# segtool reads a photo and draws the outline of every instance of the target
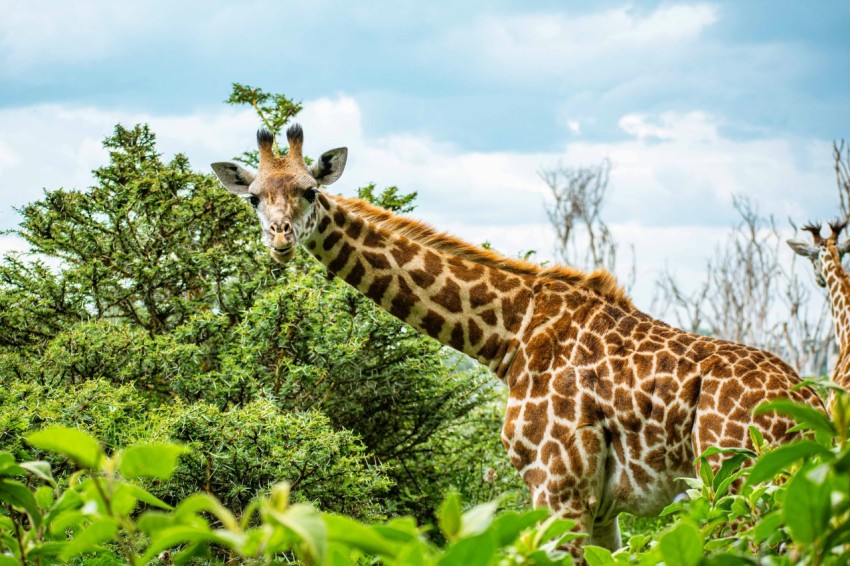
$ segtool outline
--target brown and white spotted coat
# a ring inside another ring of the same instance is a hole
[[[850,248],[850,240],[838,243],[839,235],[846,226],[846,222],[834,222],[829,224],[831,235],[825,239],[821,235],[821,226],[811,224],[802,228],[813,235],[814,246],[800,240],[788,240],[789,244],[795,252],[812,260],[815,270],[816,282],[822,287],[826,287],[828,291],[835,334],[839,352],[832,378],[835,383],[846,389],[850,389],[850,277],[841,264],[842,257]]]
[[[754,348],[679,331],[637,310],[606,271],[586,273],[563,267],[545,268],[480,249],[417,222],[393,214],[356,199],[348,199],[317,190],[317,184],[338,178],[345,161],[344,150],[331,150],[308,171],[301,156],[302,130],[295,126],[287,132],[291,149],[285,158],[272,155],[270,134],[259,133],[261,161],[257,177],[233,164],[212,164],[227,189],[255,200],[273,258],[286,261],[297,241],[336,275],[413,328],[477,359],[508,384],[509,398],[502,439],[512,461],[529,487],[534,503],[576,520],[580,529],[591,534],[590,542],[614,549],[620,545],[616,519],[618,513],[655,514],[684,487],[675,478],[694,475],[693,458],[711,445],[743,447],[749,443],[747,426],[755,425],[772,444],[787,439],[790,422],[773,414],[753,416],[751,410],[764,400],[786,397],[820,407],[820,401],[810,389],[791,390],[800,380],[791,367],[775,356]],[[279,236],[286,230],[297,232],[289,239]],[[581,542],[570,548],[578,557]]]

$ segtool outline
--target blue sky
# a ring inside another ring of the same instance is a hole
[[[640,278],[635,290],[638,304],[647,308],[656,271],[671,264],[684,279],[703,278],[704,262],[735,220],[731,196],[744,193],[787,226],[787,216],[799,221],[835,216],[837,203],[830,153],[831,140],[850,136],[850,4],[846,2],[533,2],[352,2],[325,0],[306,2],[28,2],[0,1],[0,230],[16,225],[12,208],[39,197],[42,187],[86,187],[89,171],[106,160],[98,145],[116,122],[150,121],[165,153],[186,152],[197,168],[237,154],[249,144],[257,124],[250,114],[224,106],[232,82],[246,83],[302,100],[308,152],[346,144],[352,149],[349,169],[336,189],[345,192],[370,181],[420,192],[418,216],[473,241],[489,240],[509,254],[532,248],[551,256],[551,235],[544,214],[546,191],[536,172],[553,164],[588,165],[607,157],[613,162],[611,194],[605,214],[622,246],[635,248]],[[0,250],[20,246],[7,236]]]

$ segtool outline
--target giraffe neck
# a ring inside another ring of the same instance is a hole
[[[477,263],[420,243],[366,220],[348,208],[345,201],[322,192],[315,201],[315,226],[304,245],[329,271],[338,276],[389,313],[421,332],[476,359],[501,377],[506,373],[518,347],[518,337],[531,309],[533,277],[515,274]]]
[[[839,346],[839,350],[843,352],[850,346],[850,305],[850,277],[843,268],[840,261],[840,255],[834,244],[829,243],[823,252],[821,265],[823,277],[826,283],[829,294],[836,338]]]

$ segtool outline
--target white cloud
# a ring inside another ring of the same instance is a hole
[[[306,131],[306,152],[315,156],[328,149],[346,144],[350,151],[347,172],[333,189],[350,194],[357,187],[375,181],[380,188],[396,183],[403,191],[419,191],[417,217],[477,244],[486,240],[510,256],[534,248],[542,259],[551,259],[553,239],[543,207],[548,191],[537,175],[539,168],[561,162],[567,165],[592,164],[607,156],[612,160],[611,188],[605,214],[626,260],[631,245],[635,247],[639,275],[635,290],[637,305],[649,308],[656,273],[668,264],[687,281],[701,280],[705,260],[735,220],[729,195],[742,192],[754,198],[766,212],[776,213],[781,223],[788,214],[799,220],[814,218],[828,210],[834,188],[827,141],[786,139],[734,140],[723,135],[722,122],[705,113],[665,113],[658,117],[630,115],[620,119],[620,126],[631,138],[611,143],[572,142],[556,153],[466,152],[452,143],[406,133],[376,138],[364,134],[361,110],[355,99],[341,95],[307,102],[299,119]],[[0,228],[12,228],[16,223],[10,208],[39,198],[41,187],[83,188],[91,184],[90,170],[105,163],[108,157],[99,144],[116,123],[149,122],[157,135],[160,149],[166,158],[178,151],[186,153],[197,170],[205,170],[209,162],[230,159],[252,145],[257,122],[251,112],[230,109],[179,116],[130,114],[85,108],[46,105],[0,112]]]
[[[697,39],[705,29],[718,21],[718,9],[711,4],[663,4],[647,15],[640,14],[631,5],[577,16],[572,16],[561,12],[528,14],[489,14],[448,32],[443,41],[455,46],[456,52],[469,55],[446,64],[469,64],[498,75],[507,74],[513,79],[560,76],[580,70],[584,76],[594,73],[600,61],[616,61],[622,59],[624,53],[630,59],[641,53],[659,50],[665,52]]]

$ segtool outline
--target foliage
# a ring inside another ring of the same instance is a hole
[[[451,493],[440,506],[439,527],[447,544],[442,548],[427,539],[425,530],[411,518],[399,518],[370,526],[341,515],[320,512],[308,504],[290,502],[290,484],[277,483],[264,495],[257,497],[237,516],[210,494],[193,494],[172,506],[156,497],[138,482],[149,477],[165,481],[175,473],[178,459],[191,453],[186,447],[169,443],[133,445],[108,456],[92,436],[68,427],[53,427],[29,434],[26,440],[31,446],[67,457],[78,468],[65,490],[59,488],[46,461],[16,462],[11,453],[0,452],[0,564],[59,564],[79,556],[95,554],[118,563],[146,564],[158,559],[180,565],[195,557],[225,558],[249,564],[294,554],[304,562],[339,565],[360,563],[362,557],[377,557],[385,564],[496,564],[568,564],[572,561],[555,547],[580,535],[571,531],[575,523],[554,518],[545,519],[546,511],[507,512],[495,517],[496,502],[482,504],[463,512],[459,495]],[[26,481],[47,483],[30,489]]]

